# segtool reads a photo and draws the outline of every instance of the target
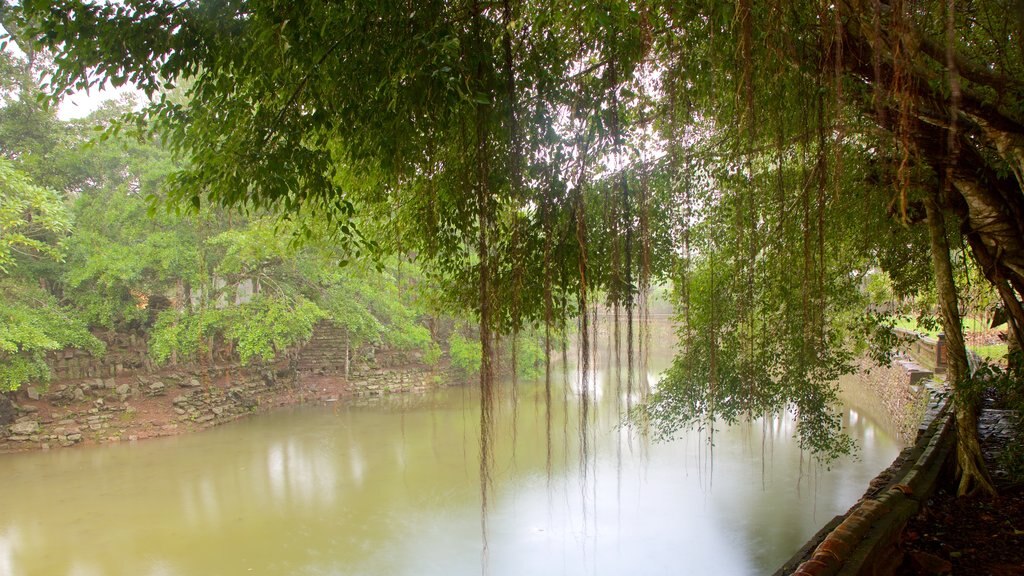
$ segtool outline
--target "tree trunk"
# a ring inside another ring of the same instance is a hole
[[[1021,86],[1016,78],[973,65],[954,50],[955,45],[936,43],[918,30],[895,29],[872,21],[877,15],[876,8],[864,0],[844,0],[844,13],[850,16],[843,30],[844,65],[853,78],[869,88],[892,85],[897,72],[911,75],[907,85],[912,86],[905,99],[914,103],[910,111],[902,111],[892,104],[881,107],[863,100],[862,107],[866,112],[877,108],[879,125],[894,134],[900,134],[896,119],[902,114],[913,115],[914,127],[907,137],[915,155],[930,165],[938,175],[945,174],[952,189],[943,200],[945,207],[959,216],[973,253],[986,278],[996,287],[1012,320],[1008,334],[1014,348],[1021,348],[1024,338],[1024,212],[1024,123],[1004,110],[1009,105],[988,101],[985,90],[1002,95],[1005,85]],[[899,35],[913,37],[919,49],[904,55],[908,62],[898,71],[891,48],[902,44]],[[955,92],[926,72],[936,67],[953,73],[969,81],[958,86]]]
[[[957,293],[952,271],[944,219],[935,197],[929,197],[925,203],[936,288],[946,339],[947,361],[947,381],[952,387],[957,436],[957,473],[959,481],[957,494],[961,496],[978,492],[995,495],[995,491],[983,460],[978,436],[977,423],[978,395],[969,382],[970,374],[958,306]]]

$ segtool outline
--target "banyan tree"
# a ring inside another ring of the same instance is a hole
[[[188,165],[171,181],[172,193],[184,205],[212,202],[244,209],[267,208],[325,219],[354,257],[394,250],[414,254],[442,278],[453,300],[476,311],[480,327],[484,430],[488,420],[495,336],[545,325],[550,357],[554,334],[574,318],[586,351],[594,305],[609,305],[627,320],[627,358],[642,357],[644,338],[631,332],[653,278],[673,280],[681,322],[679,358],[654,397],[637,413],[666,434],[694,419],[734,418],[787,408],[799,413],[801,439],[818,453],[846,449],[830,410],[834,376],[849,368],[848,335],[860,277],[874,266],[903,277],[933,267],[951,338],[951,381],[959,388],[968,378],[949,268],[949,250],[963,242],[1002,299],[1018,350],[1024,321],[1024,2],[1018,0],[663,1],[404,0],[283,2],[278,0],[126,0],[122,2],[26,0],[4,4],[3,23],[7,29],[51,52],[55,71],[48,85],[53,96],[91,87],[132,83],[149,99],[126,123],[159,132]],[[961,490],[988,487],[973,431],[973,398],[959,394]]]

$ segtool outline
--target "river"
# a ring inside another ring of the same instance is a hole
[[[793,422],[788,416],[720,430],[712,459],[704,436],[693,432],[669,443],[653,443],[618,425],[622,397],[615,394],[605,364],[598,361],[585,454],[581,454],[579,395],[558,385],[552,395],[550,437],[542,384],[520,384],[515,411],[508,385],[497,397],[493,468],[484,544],[479,474],[479,396],[473,387],[453,387],[426,394],[280,410],[195,434],[130,444],[7,455],[0,458],[0,576],[373,575],[569,575],[766,574],[777,568],[828,520],[855,503],[870,479],[889,464],[901,449],[874,409],[851,400],[843,409],[844,422],[859,444],[858,456],[834,463],[829,471],[812,463],[795,447]],[[654,368],[664,367],[668,356],[651,359]]]

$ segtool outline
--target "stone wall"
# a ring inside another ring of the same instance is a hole
[[[113,378],[92,378],[56,383],[43,393],[30,387],[16,408],[19,415],[12,425],[0,428],[0,452],[32,447],[50,448],[71,446],[83,442],[103,443],[175,434],[181,426],[210,426],[250,413],[293,383],[294,379],[287,370],[275,371],[266,367],[246,369],[223,367],[208,373],[165,373]]]
[[[924,367],[935,372],[944,372],[947,363],[945,339],[945,334],[940,334],[934,338],[921,335],[912,331],[898,328],[894,330],[902,339],[909,341],[907,353],[918,363]]]
[[[863,358],[859,362],[856,377],[861,386],[871,391],[873,395],[880,399],[891,421],[897,430],[900,440],[906,443],[912,443],[916,438],[918,427],[926,407],[927,392],[925,388],[927,379],[921,375],[931,376],[931,372],[918,370],[914,364],[903,359],[898,359],[888,366],[875,366],[870,360]]]
[[[94,378],[109,378],[153,373],[162,369],[171,369],[186,372],[199,372],[208,370],[207,366],[239,363],[239,359],[230,346],[221,342],[214,343],[214,352],[199,363],[179,363],[161,367],[155,365],[149,354],[146,334],[137,332],[127,333],[95,332],[95,336],[106,344],[106,352],[101,356],[94,356],[83,350],[72,348],[51,352],[47,357],[51,372],[51,380],[55,382]],[[423,365],[422,353],[414,351],[397,351],[371,345],[349,347],[344,329],[328,322],[321,322],[315,328],[309,341],[281,354],[280,358],[290,360],[293,369],[302,374],[321,376],[347,375],[354,379],[376,380],[374,370]]]
[[[83,378],[110,377],[144,371],[152,371],[154,367],[148,353],[148,348],[145,335],[138,333],[120,333],[98,332],[93,334],[106,344],[106,353],[98,358],[86,351],[72,348],[51,352],[48,356],[48,361],[51,371],[51,378],[57,381]]]
[[[940,474],[950,459],[954,445],[954,430],[948,396],[935,396],[921,422],[916,443],[903,451],[890,468],[884,471],[870,483],[868,491],[847,513],[832,520],[795,555],[776,572],[774,576],[836,576],[887,575],[895,573],[903,558],[899,548],[901,532],[909,519],[918,512],[934,491]]]
[[[175,434],[191,429],[216,425],[268,407],[314,401],[334,402],[345,397],[366,397],[424,391],[451,383],[447,363],[428,367],[418,354],[384,350],[368,346],[346,352],[343,331],[329,325],[319,325],[309,343],[282,355],[274,362],[242,366],[236,361],[170,367],[154,373],[152,363],[113,362],[131,357],[135,352],[99,359],[87,355],[63,354],[58,374],[104,374],[96,376],[57,379],[48,386],[31,385],[13,395],[0,395],[0,452],[39,448],[69,447],[76,444],[112,442]],[[116,340],[125,343],[124,350],[145,350],[145,341],[137,337]]]
[[[346,380],[349,394],[360,396],[370,396],[401,392],[415,392],[442,385],[450,380],[451,375],[446,362],[433,366],[425,365],[421,352],[393,350],[368,345],[352,347],[343,328],[326,322],[318,324],[311,339],[290,356],[291,363],[301,382],[314,382],[321,378],[341,378]]]

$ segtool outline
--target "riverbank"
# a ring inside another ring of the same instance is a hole
[[[67,448],[74,446],[136,441],[193,432],[280,407],[308,403],[330,403],[356,397],[416,392],[448,384],[450,379],[445,366],[431,367],[420,364],[364,368],[348,376],[297,372],[285,362],[276,365],[246,368],[235,365],[212,367],[200,372],[171,370],[141,375],[69,380],[55,383],[45,390],[30,386],[13,397],[14,422],[0,427],[0,453]]]
[[[985,399],[979,419],[979,437],[985,460],[999,494],[996,498],[956,496],[956,484],[951,464],[940,479],[935,492],[916,515],[910,519],[900,537],[900,547],[905,559],[895,573],[901,576],[924,574],[977,574],[1004,576],[1024,576],[1024,483],[1019,469],[1007,469],[1013,462],[1003,457],[1007,451],[1018,449],[1021,443],[1014,420],[1020,416],[1004,409],[996,395],[989,393]]]
[[[979,417],[978,430],[985,461],[999,492],[998,498],[956,497],[955,444],[950,414],[941,406],[949,403],[948,395],[932,394],[932,405],[921,422],[917,442],[903,451],[893,464],[871,482],[865,497],[844,515],[830,522],[776,574],[894,574],[902,576],[929,574],[972,574],[1024,576],[1024,485],[1021,481],[1020,460],[1003,457],[1020,450],[1019,415],[1007,407],[993,390],[988,391]],[[908,417],[915,412],[917,391],[913,370],[894,367],[859,375],[862,382],[885,406],[894,422]]]

